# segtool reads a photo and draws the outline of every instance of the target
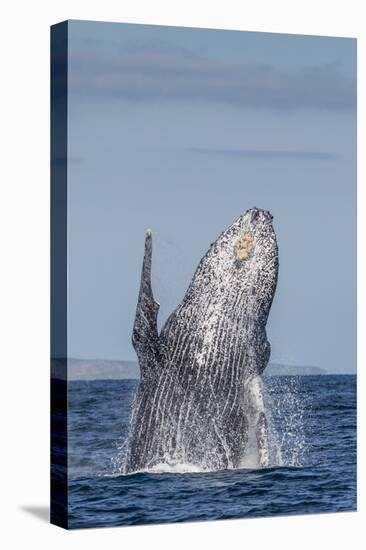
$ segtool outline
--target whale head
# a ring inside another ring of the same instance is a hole
[[[204,294],[212,296],[227,307],[237,305],[241,307],[245,300],[247,307],[251,303],[256,313],[261,314],[268,314],[271,305],[277,282],[278,268],[278,250],[275,232],[272,223],[273,217],[270,212],[255,207],[248,210],[242,215],[217,238],[201,261],[193,280],[192,289],[195,293],[204,290]]]

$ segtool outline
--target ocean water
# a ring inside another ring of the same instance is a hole
[[[123,475],[123,462],[132,401],[137,383],[133,380],[77,381],[68,384],[69,421],[68,425],[69,479],[68,511],[70,528],[78,528],[206,520],[345,511],[356,510],[356,377],[351,375],[285,376],[264,378],[266,405],[271,421],[271,468],[257,469],[255,457],[248,452],[241,469],[212,472],[202,471],[189,465],[161,466],[152,471]]]

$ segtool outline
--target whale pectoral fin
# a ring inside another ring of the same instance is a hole
[[[151,283],[151,269],[152,247],[152,234],[149,229],[146,234],[144,255],[141,278],[141,282],[132,336],[132,342],[138,357],[142,376],[146,373],[147,369],[158,361],[160,345],[157,324],[157,319],[159,308],[159,303],[154,300]]]

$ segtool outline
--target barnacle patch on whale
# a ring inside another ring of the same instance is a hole
[[[253,233],[249,232],[244,232],[236,242],[234,246],[234,255],[237,260],[242,260],[246,259],[253,253],[254,247],[254,237]]]

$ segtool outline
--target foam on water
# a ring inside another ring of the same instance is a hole
[[[203,473],[208,471],[198,465],[188,464],[180,464],[166,463],[162,462],[162,463],[154,465],[153,467],[141,470],[138,470],[130,473],[118,472],[103,474],[103,477],[118,477],[131,476],[142,473],[155,474],[171,473],[175,474],[198,473]]]
[[[202,466],[186,463],[164,463],[162,462],[145,471],[152,473],[176,473],[180,474],[189,473],[202,473],[206,471]]]

